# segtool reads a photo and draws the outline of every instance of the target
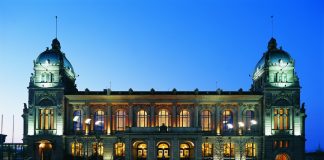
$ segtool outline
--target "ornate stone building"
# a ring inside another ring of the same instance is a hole
[[[180,160],[221,159],[232,159],[295,160],[304,160],[305,134],[305,108],[300,103],[300,88],[299,81],[294,68],[295,62],[288,53],[277,47],[276,40],[272,38],[268,44],[268,48],[256,66],[253,76],[253,83],[250,91],[224,91],[219,89],[214,91],[178,91],[174,89],[170,91],[134,91],[130,89],[126,91],[111,91],[110,89],[101,91],[77,90],[75,82],[76,77],[72,66],[62,51],[58,39],[53,39],[52,48],[42,52],[34,62],[34,72],[31,76],[28,89],[29,93],[28,105],[24,106],[24,143],[28,145],[28,152],[35,160],[74,159],[135,159],[142,160],[167,159]]]

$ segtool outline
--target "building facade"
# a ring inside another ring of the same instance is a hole
[[[52,42],[52,48],[42,52],[34,62],[34,72],[30,77],[28,103],[24,107],[24,143],[28,145],[29,156],[36,160],[73,159],[88,159],[163,160],[170,160],[233,159],[294,160],[304,160],[305,140],[305,108],[300,102],[300,88],[299,81],[294,68],[295,63],[289,54],[277,46],[276,40],[272,37],[268,44],[268,48],[256,66],[253,76],[253,83],[250,91],[224,91],[220,89],[213,91],[178,91],[174,89],[170,91],[134,91],[130,89],[126,91],[113,91],[105,89],[103,91],[77,90],[75,82],[76,76],[72,66],[61,49],[60,43],[56,38]]]

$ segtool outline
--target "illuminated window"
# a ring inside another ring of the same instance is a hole
[[[147,145],[144,143],[140,143],[139,145],[138,143],[137,150],[137,158],[147,158]]]
[[[203,157],[212,157],[213,155],[213,145],[210,143],[203,143],[202,146],[202,153]]]
[[[116,113],[116,130],[119,131],[124,131],[126,126],[126,112],[123,110],[118,110]]]
[[[254,143],[246,143],[245,146],[245,155],[247,158],[256,157],[256,144]]]
[[[141,110],[137,112],[137,127],[148,127],[148,116],[146,111],[145,110]]]
[[[289,146],[289,141],[285,140],[276,140],[275,142],[274,140],[273,147],[274,149],[281,148],[288,148]]]
[[[115,156],[118,157],[124,157],[125,155],[125,143],[124,143],[119,142],[115,144]]]
[[[170,122],[169,124],[170,117],[169,119],[169,114],[168,110],[164,109],[160,109],[162,110],[159,110],[158,115],[158,126],[162,126],[164,124],[165,126],[169,126]]]
[[[225,143],[224,146],[223,150],[224,148],[223,157],[226,159],[235,159],[234,150],[234,144],[232,143]]]
[[[190,127],[190,114],[188,110],[182,110],[179,115],[178,122],[178,127]]]
[[[248,110],[245,112],[245,124],[246,130],[250,131],[251,129],[251,120],[255,120],[253,119],[255,118],[254,111]]]
[[[223,127],[222,127],[224,131],[228,131],[228,130],[233,128],[233,113],[229,110],[225,110],[222,115],[222,121]]]
[[[289,128],[289,109],[285,108],[277,108],[275,109],[274,110],[274,120],[273,118],[274,125],[273,125],[275,130],[288,130]]]
[[[94,116],[95,126],[95,131],[103,131],[104,129],[105,122],[104,119],[105,119],[104,116],[104,111],[100,110],[99,110],[97,111],[96,111]]]
[[[82,117],[81,110],[76,110],[75,112],[74,110],[73,117],[73,126],[74,130],[79,130],[77,131],[82,130]]]
[[[82,146],[83,148],[82,143],[77,142],[73,142],[71,146],[71,152],[73,156],[82,156],[82,150],[83,152]]]
[[[93,154],[96,155],[103,156],[104,150],[103,143],[101,142],[98,143],[96,142],[92,144]]]
[[[47,83],[52,82],[53,82],[53,75],[54,74],[45,72],[41,74],[41,82]]]
[[[180,144],[180,158],[185,159],[186,158],[190,158],[190,146],[188,144],[184,143],[182,144]]]
[[[166,143],[160,143],[158,146],[157,158],[160,159],[166,159],[170,158],[169,147],[170,146]]]
[[[212,121],[211,112],[207,110],[205,110],[201,112],[201,121],[202,131],[211,131],[212,127],[211,123]]]
[[[54,129],[54,110],[52,109],[39,109],[39,129],[45,130],[49,130]]]

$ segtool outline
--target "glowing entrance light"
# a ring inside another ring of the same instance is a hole
[[[233,129],[233,125],[231,124],[227,124],[227,126],[229,129]]]
[[[96,121],[95,124],[97,126],[102,126],[103,122],[104,121]]]
[[[74,122],[78,122],[79,120],[79,116],[75,116],[73,119]]]
[[[244,127],[244,123],[242,122],[238,122],[238,124],[240,128]]]
[[[91,121],[91,119],[89,118],[85,120],[85,123],[89,125]]]
[[[258,124],[257,123],[257,121],[255,120],[251,120],[251,124],[254,125]]]

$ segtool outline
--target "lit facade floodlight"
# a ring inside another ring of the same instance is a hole
[[[229,129],[233,129],[233,124],[227,124],[227,126]]]
[[[79,120],[79,116],[75,116],[73,119],[73,122],[78,122]]]
[[[91,121],[91,119],[89,118],[85,120],[85,123],[89,125]]]
[[[97,126],[101,126],[103,123],[103,121],[96,121],[95,124]]]
[[[242,122],[238,122],[239,127],[242,128],[244,127],[244,123]]]
[[[255,120],[251,120],[251,125],[256,125],[257,123],[257,121]]]

